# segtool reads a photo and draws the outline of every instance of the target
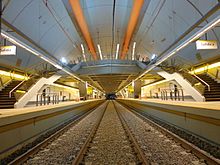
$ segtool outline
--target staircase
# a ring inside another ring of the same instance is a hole
[[[207,102],[208,101],[220,101],[220,83],[217,83],[216,81],[206,74],[199,74],[201,75],[196,75],[210,85],[210,90],[209,92],[207,85],[204,92],[204,96]]]
[[[16,81],[14,80],[9,84],[1,91],[0,92],[0,109],[10,108],[14,108],[14,105],[16,101],[14,94],[12,92],[11,99],[9,96],[9,92],[21,82],[22,81]]]

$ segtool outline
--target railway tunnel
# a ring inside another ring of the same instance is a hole
[[[220,38],[220,0],[88,0],[1,0],[0,79],[0,164],[168,164],[220,164]]]

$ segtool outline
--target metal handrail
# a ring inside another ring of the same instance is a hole
[[[4,86],[1,76],[0,78],[0,85],[3,86]]]
[[[210,91],[210,85],[199,77],[193,73],[193,77],[194,76],[198,79],[204,84],[208,87],[208,91]]]
[[[25,79],[21,82],[9,92],[9,96],[11,99],[11,93],[15,90],[26,81],[28,80]],[[30,77],[34,75],[32,74],[30,74],[29,77],[32,78]]]
[[[43,105],[43,102],[45,106],[47,104],[48,106],[51,100],[49,99],[52,95],[52,103],[54,104],[58,104],[59,102],[59,94],[57,93],[38,93],[36,97],[36,106],[38,106],[38,104]],[[39,98],[40,96],[40,100]]]
[[[197,79],[194,75],[189,73],[190,72],[189,70],[185,68],[178,72],[187,82],[191,84],[192,88],[193,86],[195,90],[197,90],[202,96],[204,93],[204,89],[206,86],[205,84],[201,83],[202,82],[198,80],[200,79]],[[199,83],[201,86],[199,88],[196,86],[195,85]],[[201,87],[203,88],[200,88]]]
[[[16,86],[9,92],[9,96],[11,99],[11,93],[15,90],[22,84],[27,80],[24,80],[21,82]]]
[[[172,92],[173,94],[173,90],[169,89],[162,89],[161,92],[161,99],[164,100],[168,100],[168,91],[170,91],[170,97],[173,101]],[[180,97],[181,96],[183,101],[184,101],[184,97],[183,90],[184,89],[181,88],[177,89],[177,99],[180,100],[181,100]],[[180,92],[181,90],[181,94],[180,96]]]
[[[3,84],[0,88],[1,91],[6,85],[7,87],[7,83],[8,84],[13,80],[12,79],[8,80],[5,84],[4,82]]]

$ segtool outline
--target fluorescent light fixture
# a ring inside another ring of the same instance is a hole
[[[5,71],[1,70],[0,71],[0,75],[4,76],[11,77],[18,79],[23,79],[28,80],[30,77],[18,74]]]
[[[135,83],[136,82],[132,81],[132,87],[134,87]]]
[[[155,65],[156,65],[155,67],[160,64],[179,51],[184,48],[192,42],[194,41],[203,35],[209,30],[211,29],[219,23],[220,23],[220,15],[219,15],[205,26],[198,31],[190,37],[187,39],[181,44],[165,55],[159,60],[158,61]]]
[[[217,17],[207,24],[202,28],[198,31],[192,35],[187,39],[171,51],[166,54],[159,59],[156,63],[150,66],[149,67],[146,71],[136,78],[134,81],[138,80],[140,78],[153,69],[166,60],[170,57],[177,53],[179,51],[184,48],[192,42],[194,41],[203,35],[208,31],[215,27],[216,25],[220,23],[220,15],[217,16]],[[131,84],[130,82],[126,87]]]
[[[2,30],[1,31],[1,35],[9,41],[14,44],[18,46],[23,48],[33,54],[37,56],[41,55],[40,54],[29,46],[18,40],[12,36],[8,34]]]
[[[64,64],[67,64],[67,61],[63,56],[60,61]]]
[[[99,44],[97,45],[100,57],[101,61],[103,59],[101,49]]]
[[[118,59],[119,49],[119,44],[117,44],[116,55],[115,59]]]
[[[46,58],[42,56],[39,57],[41,58],[45,61],[49,63],[49,60]]]
[[[85,51],[83,44],[81,44],[82,53],[83,53],[84,55]]]
[[[17,90],[14,92],[19,93],[23,93],[23,94],[27,92],[23,90]]]
[[[17,39],[13,36],[2,30],[1,31],[1,36],[2,36],[11,42],[23,48],[29,52],[39,57],[49,63],[55,67],[59,69],[62,69],[62,67],[60,66],[55,62],[49,59],[36,50],[32,48],[26,44],[21,41]]]
[[[136,42],[133,43],[132,56],[132,60],[134,60],[134,56],[135,52]]]
[[[56,64],[53,66],[56,67],[56,68],[61,70],[62,68],[60,65]]]
[[[67,86],[54,83],[51,85],[56,86],[62,88],[69,89],[67,90],[79,91],[79,89],[77,89]]]
[[[145,85],[141,88],[145,88],[157,85],[163,83],[170,81],[171,80],[162,80],[148,85]]]
[[[86,62],[85,50],[83,44],[81,44],[82,53],[84,61]]]
[[[201,67],[189,72],[191,74],[202,72],[207,71],[205,70],[212,69],[218,67],[220,67],[220,62],[216,62],[218,63],[214,63],[203,67]]]
[[[36,50],[30,47],[30,46],[19,40],[10,34],[6,32],[3,30],[1,30],[1,36],[5,38],[12,43],[22,48],[23,48],[33,54],[40,58],[49,63],[58,69],[61,69],[66,73],[73,77],[82,82],[84,82],[83,80],[76,76],[72,73],[70,72],[66,69],[62,68],[62,66],[61,66],[56,62],[55,62],[44,55]],[[20,79],[24,79],[28,77],[22,77],[20,74],[20,76],[16,74],[12,75],[16,78]],[[82,44],[81,45],[83,51],[84,53],[84,48]],[[95,90],[96,88],[91,85]],[[102,93],[104,93],[100,91],[101,90],[97,90],[99,91]]]
[[[154,60],[157,56],[158,55],[154,54],[151,56],[151,60]]]

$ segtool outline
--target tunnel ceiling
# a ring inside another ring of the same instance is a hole
[[[62,57],[66,58],[68,63],[77,63],[83,60],[81,44],[85,47],[85,56],[87,61],[93,61],[93,59],[81,30],[74,15],[68,0],[3,0],[3,21],[2,28],[15,36],[28,43],[26,40],[14,33],[12,29],[6,26],[5,22],[14,27],[28,37],[54,57],[59,61]],[[176,41],[189,27],[193,25],[215,6],[219,5],[219,0],[144,0],[131,38],[126,57],[126,59],[131,59],[133,42],[136,42],[135,56],[151,58],[152,54],[157,54],[159,55]],[[82,11],[89,30],[90,35],[98,58],[100,58],[97,46],[99,44],[104,59],[115,59],[116,49],[118,43],[120,48],[119,55],[121,53],[131,13],[135,0],[80,0]],[[196,57],[197,52],[194,43],[178,53],[178,61],[183,61],[182,63],[196,64],[204,60],[218,56],[220,53],[219,49],[210,51],[199,51],[201,58]],[[11,57],[0,57],[0,63],[11,65],[16,65],[17,60],[21,59],[21,67],[28,68],[43,61],[18,47],[17,56],[12,59]],[[220,28],[217,27],[213,30],[208,32],[202,39],[217,40],[219,44],[220,36]],[[201,28],[216,16],[220,14],[218,9],[210,18],[192,31],[189,35]],[[109,85],[113,87],[107,90],[111,91],[118,87],[119,83],[117,81]],[[98,76],[94,75],[88,78],[98,82]],[[118,75],[110,76],[112,75],[105,75],[110,79],[115,80]],[[105,89],[104,84],[100,82]]]

